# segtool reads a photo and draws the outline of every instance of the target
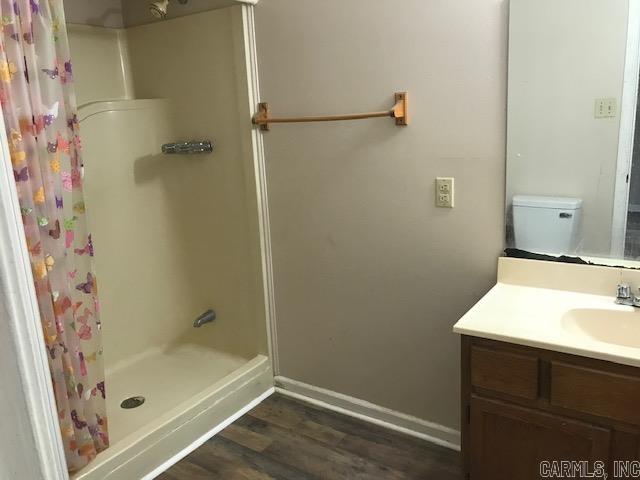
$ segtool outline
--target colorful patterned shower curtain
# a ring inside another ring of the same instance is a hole
[[[108,446],[104,374],[96,278],[92,271],[93,245],[86,226],[82,182],[82,167],[71,63],[62,0],[0,0],[0,20],[2,27],[0,59],[0,98],[31,262],[66,456],[70,472],[78,470]]]

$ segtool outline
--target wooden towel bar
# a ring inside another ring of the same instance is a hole
[[[394,118],[396,125],[403,126],[408,125],[408,96],[407,92],[395,92],[395,105],[389,110],[363,113],[319,116],[293,117],[270,117],[270,111],[268,103],[260,103],[258,106],[258,111],[252,119],[252,123],[259,126],[261,130],[268,131],[271,123],[290,123],[313,122],[355,120],[371,118],[386,117]]]

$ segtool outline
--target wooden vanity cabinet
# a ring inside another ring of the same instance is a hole
[[[596,461],[605,462],[609,478],[613,478],[615,460],[629,461],[640,460],[640,369],[604,361],[473,337],[462,336],[462,440],[463,464],[466,478],[473,480],[539,480],[541,461],[588,461],[592,470]]]

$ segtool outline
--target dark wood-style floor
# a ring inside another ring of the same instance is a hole
[[[162,480],[195,480],[210,479],[241,480],[369,479],[373,480],[408,479],[460,480],[459,453],[346,416],[275,394],[158,477]]]

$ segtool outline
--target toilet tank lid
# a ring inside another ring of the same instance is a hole
[[[567,197],[544,196],[522,195],[515,195],[513,198],[513,206],[517,206],[539,208],[545,208],[558,209],[573,210],[580,209],[582,205],[582,199]]]

